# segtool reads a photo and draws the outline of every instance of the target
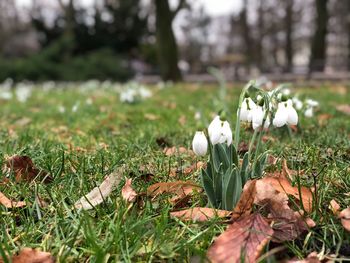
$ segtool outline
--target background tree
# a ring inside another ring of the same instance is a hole
[[[156,26],[156,34],[158,54],[160,66],[160,70],[163,80],[167,80],[178,81],[182,79],[181,73],[178,67],[178,50],[175,35],[172,26],[174,19],[178,13],[186,4],[186,0],[179,0],[178,6],[175,10],[171,10],[168,0],[155,0]]]
[[[326,61],[327,41],[328,24],[329,14],[327,8],[328,0],[315,0],[316,10],[316,29],[314,35],[312,39],[311,48],[311,54],[309,66],[309,72],[316,71],[324,71]]]
[[[294,0],[286,0],[285,3],[285,50],[286,64],[285,71],[289,72],[292,70],[293,64],[293,24],[294,26],[293,12]]]

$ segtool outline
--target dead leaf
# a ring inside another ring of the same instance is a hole
[[[22,201],[13,201],[8,198],[2,193],[0,191],[0,204],[1,204],[7,208],[14,208],[25,207],[27,205],[26,202]]]
[[[179,124],[182,126],[184,126],[185,125],[187,120],[186,121],[186,116],[185,115],[181,115],[178,120]]]
[[[244,155],[247,151],[248,153],[249,148],[249,144],[243,141],[240,143],[239,144],[237,151],[240,155]]]
[[[14,263],[54,263],[55,261],[53,257],[49,252],[45,252],[41,251],[38,249],[27,248],[23,248],[19,253],[20,254],[12,256],[11,262]],[[0,263],[1,263],[5,262],[0,257]],[[10,260],[9,258],[8,261]]]
[[[149,113],[145,113],[144,116],[145,119],[147,120],[154,121],[159,119],[159,116],[158,116],[154,114]]]
[[[308,258],[303,259],[299,260],[301,259],[292,259],[287,261],[286,263],[319,263],[321,262],[318,257],[317,254],[317,252],[313,252],[311,253],[306,257]],[[329,262],[331,262],[330,260]]]
[[[14,124],[18,126],[22,126],[20,127],[26,126],[31,123],[31,119],[26,117],[24,117],[22,118],[17,120]]]
[[[174,177],[178,175],[179,174],[188,175],[194,172],[206,167],[206,163],[200,161],[196,163],[191,165],[184,168],[175,168],[171,169],[169,175],[172,177]]]
[[[174,194],[175,196],[169,201],[173,204],[175,204],[185,197],[191,195],[195,192],[200,192],[203,190],[201,187],[190,181],[177,181],[173,182],[162,182],[151,185],[147,190],[147,195],[152,197],[154,198],[164,193]]]
[[[23,156],[15,155],[10,157],[6,158],[3,168],[3,172],[8,174],[12,172],[13,171],[15,175],[15,178],[16,182],[25,181],[31,182],[32,181],[37,178],[39,178],[44,182],[48,182],[52,181],[52,177],[48,175],[48,173],[35,167],[30,157],[26,156]]]
[[[339,213],[339,218],[341,219],[341,223],[346,230],[350,232],[350,207],[347,208],[343,210]]]
[[[350,105],[348,104],[344,104],[340,105],[337,105],[336,108],[337,110],[347,115],[350,115]]]
[[[346,95],[347,93],[347,88],[344,86],[332,86],[329,88],[332,92],[342,95]]]
[[[203,222],[216,217],[220,217],[221,218],[230,216],[231,212],[232,211],[221,210],[210,208],[196,207],[188,209],[179,211],[172,212],[169,214],[173,217],[174,217],[178,218],[184,221],[194,221]]]
[[[262,136],[262,141],[265,143],[270,141],[271,142],[275,142],[276,140],[274,137],[266,135]]]
[[[321,114],[317,116],[319,126],[324,126],[328,123],[329,119],[333,118],[333,115],[326,113],[325,114]]]
[[[298,171],[292,170],[288,168],[287,161],[288,160],[284,159],[282,161],[282,168],[281,175],[285,178],[290,179],[288,180],[293,181],[298,174],[299,174]]]
[[[340,210],[340,206],[333,198],[330,202],[329,208],[331,209],[334,215],[338,215]]]
[[[250,214],[252,210],[256,194],[256,180],[252,180],[254,181],[248,181],[244,186],[242,193],[238,202],[233,210],[233,213],[231,218],[232,220],[236,220],[242,216],[246,216]]]
[[[187,149],[184,147],[178,147],[172,146],[174,147],[166,147],[163,149],[163,153],[167,156],[171,156],[179,154],[188,154],[193,155],[193,153],[192,151]]]
[[[101,184],[100,186],[96,187],[86,195],[82,196],[74,205],[75,208],[78,209],[88,210],[91,209],[99,204],[100,204],[107,198],[120,182],[125,169],[125,167],[123,166],[119,168],[114,172],[107,176]]]
[[[123,199],[127,202],[131,202],[131,203],[135,201],[137,196],[137,194],[134,189],[133,189],[131,185],[132,183],[132,179],[127,179],[124,186],[122,187],[122,191],[121,189]]]
[[[233,262],[248,262],[252,263],[256,261],[266,244],[271,238],[273,231],[269,224],[264,219],[261,215],[256,213],[243,217],[228,227],[225,232],[220,235],[209,249],[207,255],[211,262]]]
[[[299,194],[299,190],[297,186],[293,187],[287,179],[283,178],[271,177],[268,176],[261,179],[267,183],[272,185],[278,192],[286,193],[287,195],[291,195],[295,197],[297,199],[302,202],[304,208],[307,212],[311,212],[312,211],[312,207],[313,197],[312,192],[309,188],[302,186],[300,188],[300,196]]]

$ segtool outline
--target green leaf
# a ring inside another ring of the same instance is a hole
[[[218,206],[217,205],[216,202],[216,198],[215,194],[213,181],[208,174],[206,170],[202,169],[201,176],[203,186],[206,193],[208,197],[210,204],[214,207]]]
[[[223,207],[227,210],[232,210],[238,201],[240,197],[242,190],[242,182],[241,177],[236,167],[234,167],[231,171],[231,169],[226,172],[225,177],[225,181],[223,187],[224,191],[223,198],[225,207]]]
[[[229,166],[230,168],[230,162],[227,149],[227,145],[225,144],[217,144],[213,146],[213,153],[214,167],[216,171],[219,171],[220,167],[223,166],[223,170],[226,170]]]
[[[267,155],[268,157],[268,152],[264,152],[266,153],[261,154],[257,160],[257,162],[254,172],[254,176],[257,177],[261,177],[266,165]]]
[[[243,186],[248,179],[248,174],[249,158],[249,154],[248,152],[246,153],[245,154],[243,158],[242,164],[240,172],[241,179],[242,181]]]
[[[237,168],[238,166],[239,160],[236,148],[235,147],[232,143],[230,146],[231,147],[230,150],[231,154],[230,158]]]

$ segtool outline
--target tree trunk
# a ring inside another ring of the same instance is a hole
[[[245,49],[245,60],[246,66],[249,72],[249,70],[251,65],[253,61],[253,53],[254,55],[253,49],[253,45],[250,33],[250,28],[247,19],[247,7],[248,5],[247,0],[244,0],[243,4],[243,8],[240,13],[241,32],[244,41]]]
[[[328,13],[327,6],[328,0],[316,0],[316,9],[317,13],[316,24],[316,30],[314,36],[312,40],[311,51],[311,55],[309,67],[310,72],[317,71],[321,72],[324,71],[326,59],[326,52],[327,46],[326,42],[327,34],[327,28],[329,15]]]
[[[265,31],[264,22],[264,15],[263,0],[260,0],[258,9],[257,14],[258,12],[258,26],[257,24],[258,31],[258,35],[259,37],[256,43],[255,61],[260,71],[264,70],[263,69],[263,44],[263,39],[265,34],[264,29]]]
[[[291,71],[293,67],[293,42],[292,38],[293,30],[293,5],[294,0],[286,0],[286,9],[285,20],[286,36],[285,34],[286,40],[285,38],[286,46],[285,50],[286,64],[286,72],[291,72]]]
[[[348,38],[348,48],[347,65],[349,72],[350,70],[350,1],[347,1],[347,12],[346,16],[347,22]]]
[[[182,78],[181,73],[178,67],[178,53],[176,41],[172,26],[173,19],[177,13],[171,10],[169,6],[168,0],[155,0],[156,14],[156,33],[157,47],[160,66],[161,75],[163,80],[180,81]]]

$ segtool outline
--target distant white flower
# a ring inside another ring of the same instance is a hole
[[[313,117],[313,107],[308,107],[305,111],[304,113],[305,117],[309,118]]]
[[[92,98],[87,98],[86,101],[87,106],[88,105],[92,105],[93,103],[93,102]]]
[[[197,111],[196,113],[195,111],[194,119],[196,120],[200,120],[201,118],[201,112]]]
[[[305,102],[308,106],[313,107],[317,107],[319,105],[318,101],[313,100],[311,99],[307,99]]]
[[[294,105],[297,110],[301,110],[303,106],[302,100],[301,102],[297,97],[294,97],[292,100],[292,101]]]
[[[287,88],[283,89],[281,92],[282,94],[287,96],[291,94],[291,90]]]
[[[151,97],[152,95],[151,91],[148,89],[144,87],[142,87],[139,89],[139,93],[141,97],[141,98],[145,99]]]
[[[4,88],[2,89],[0,89],[0,99],[7,100],[8,100],[12,99],[13,95],[10,89]]]
[[[61,106],[58,107],[58,111],[61,113],[64,113],[65,111],[65,107],[61,105]]]
[[[72,112],[77,112],[78,108],[79,108],[79,104],[81,103],[78,102],[74,104],[72,108]]]
[[[198,156],[204,156],[207,152],[208,144],[207,139],[203,131],[197,131],[195,134],[195,135],[192,142],[192,148],[194,153]]]
[[[210,125],[209,124],[208,131],[210,140],[213,145],[220,143],[227,143],[229,146],[232,142],[232,131],[228,122],[226,121],[221,121],[219,116],[216,116]]]
[[[27,101],[31,95],[32,91],[32,89],[30,85],[24,84],[20,84],[16,87],[15,92],[16,96],[18,100],[19,101],[23,103]]]
[[[256,104],[254,102],[251,98],[245,98],[242,103],[240,111],[240,119],[241,121],[250,122],[252,121],[252,113],[255,108],[256,108]]]

